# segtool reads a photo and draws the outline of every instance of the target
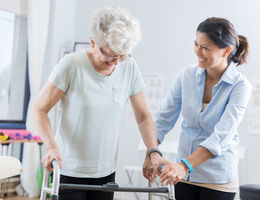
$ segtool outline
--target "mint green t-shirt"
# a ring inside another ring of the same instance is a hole
[[[133,58],[127,60],[118,64],[113,73],[109,76],[104,76],[95,71],[89,60],[85,50],[64,56],[55,67],[48,80],[62,90],[66,92],[61,99],[61,116],[56,135],[56,140],[61,152],[63,160],[63,167],[60,173],[67,176],[80,177],[90,177],[95,178],[107,176],[115,171],[116,165],[119,122],[123,109],[127,102],[130,96],[136,94],[144,89],[144,82],[136,62]]]

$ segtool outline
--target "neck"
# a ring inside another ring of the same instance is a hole
[[[96,71],[101,74],[105,76],[110,76],[113,72],[115,70],[115,66],[112,70],[98,70],[95,68]]]
[[[211,68],[207,68],[206,71],[207,78],[213,81],[218,82],[227,68],[228,68],[228,64],[227,63],[225,64]]]

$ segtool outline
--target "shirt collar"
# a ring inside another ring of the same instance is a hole
[[[220,80],[221,81],[228,82],[226,83],[233,84],[237,76],[238,72],[234,63],[230,63],[230,64],[223,74]],[[205,69],[198,66],[198,68],[196,72],[196,76],[198,80],[202,80],[201,79],[205,72]]]
[[[226,83],[233,84],[236,79],[236,78],[238,74],[238,72],[234,63],[230,63],[230,64],[226,70],[223,74],[221,78],[221,81],[228,82]]]
[[[196,74],[196,78],[199,80],[201,80],[202,76],[205,72],[205,69],[198,66],[197,67]]]

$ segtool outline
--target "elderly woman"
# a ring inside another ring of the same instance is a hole
[[[51,161],[56,158],[62,167],[61,172],[61,183],[94,184],[102,185],[108,182],[114,181],[116,164],[119,122],[122,111],[128,100],[130,98],[137,122],[143,139],[153,163],[154,167],[157,168],[158,164],[163,162],[159,151],[155,148],[157,145],[155,128],[150,114],[147,108],[143,92],[144,87],[144,83],[136,62],[130,55],[133,49],[141,39],[141,33],[138,20],[125,9],[118,7],[107,7],[94,12],[90,36],[91,48],[83,51],[67,55],[56,65],[47,82],[41,91],[34,105],[34,122],[38,132],[43,140],[48,153],[42,160],[44,166],[51,171]],[[108,200],[113,199],[113,193],[89,191],[60,191],[60,200],[70,199],[97,199]],[[62,113],[55,140],[52,132],[48,115],[49,110],[61,99]]]

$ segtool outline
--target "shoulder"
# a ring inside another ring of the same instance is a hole
[[[233,85],[234,83],[234,87],[239,87],[237,86],[247,88],[249,90],[253,89],[252,88],[252,84],[251,83],[245,75],[244,75],[236,69],[235,79]]]
[[[59,60],[58,64],[57,64],[59,68],[68,71],[72,71],[76,70],[77,66],[82,66],[86,64],[87,54],[86,56],[85,51],[78,51],[80,52],[75,52],[68,54],[67,54]]]
[[[190,65],[184,68],[184,71],[185,73],[193,76],[197,76],[202,74],[202,73],[206,70],[198,66],[198,64],[193,64],[191,65]]]
[[[191,65],[183,67],[178,73],[177,72],[176,79],[185,79],[190,78],[188,79],[195,77],[197,75],[202,73],[203,71],[203,69],[201,69],[196,65]]]
[[[178,73],[178,74],[185,75],[194,75],[198,73],[204,69],[200,69],[197,64],[196,66],[195,64],[193,65],[189,65],[182,68]]]
[[[130,58],[123,62],[121,62],[121,65],[124,65],[125,68],[133,69],[137,67],[138,67],[138,65],[136,61],[133,57],[130,57]]]
[[[86,51],[84,50],[76,52],[75,52],[65,55],[64,58],[66,61],[72,64],[82,63],[83,60],[87,59]]]
[[[131,58],[130,58],[127,60],[120,63],[117,67],[118,67],[120,72],[123,73],[133,74],[140,73],[140,70],[138,65],[136,61],[132,56]]]
[[[239,102],[239,104],[246,106],[249,98],[250,98],[252,91],[252,85],[248,79],[240,72],[236,69],[234,74],[234,78],[232,83],[231,81],[231,88],[230,95],[231,99],[233,96],[233,101]],[[243,103],[243,104],[241,103],[242,101]]]

